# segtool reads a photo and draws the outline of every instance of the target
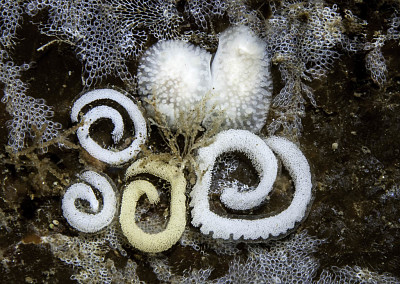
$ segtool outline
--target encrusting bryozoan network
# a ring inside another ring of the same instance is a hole
[[[8,144],[14,152],[22,150],[25,146],[27,138],[34,138],[36,134],[34,128],[38,131],[43,131],[40,141],[42,143],[49,141],[59,135],[59,131],[63,126],[59,123],[51,120],[54,114],[53,108],[47,105],[44,99],[38,99],[25,95],[29,85],[21,80],[22,71],[30,69],[30,64],[17,65],[12,61],[8,52],[0,48],[0,81],[4,87],[4,95],[0,102],[6,103],[6,109],[12,116],[12,120],[7,121],[7,127],[9,130],[8,138],[9,138]],[[41,149],[44,153],[47,150],[43,148]]]

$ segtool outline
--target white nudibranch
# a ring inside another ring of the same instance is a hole
[[[97,232],[109,225],[112,221],[116,212],[117,205],[117,201],[113,183],[104,176],[92,171],[86,171],[79,175],[79,177],[83,182],[75,183],[68,187],[66,192],[63,197],[62,202],[62,210],[64,216],[70,225],[79,231],[87,233],[92,233]],[[76,206],[76,201],[79,199],[86,200],[89,204],[91,210],[94,214],[84,212]],[[100,205],[92,188],[92,187],[96,188],[100,193],[102,197],[103,203],[100,210],[99,209]]]
[[[147,50],[141,59],[138,71],[138,81],[139,91],[142,96],[146,96],[149,100],[153,100],[159,111],[167,117],[167,122],[171,128],[176,127],[176,121],[180,114],[188,111],[193,110],[194,105],[200,101],[205,93],[210,89],[211,83],[210,62],[211,58],[211,54],[200,48],[183,41],[175,40],[168,40],[166,41],[160,41]],[[150,115],[154,115],[154,111],[149,103],[146,107]]]
[[[139,94],[153,100],[158,110],[166,116],[169,127],[175,129],[179,114],[188,112],[207,95],[207,108],[210,112],[215,106],[217,111],[223,115],[223,129],[244,129],[257,133],[265,123],[270,102],[272,83],[269,70],[270,64],[267,56],[266,43],[258,37],[247,26],[236,26],[223,31],[219,38],[219,45],[213,61],[210,68],[211,53],[183,41],[173,40],[158,42],[147,50],[141,59],[138,71]],[[209,126],[217,113],[215,112],[208,115],[205,121],[205,126]],[[154,115],[153,105],[148,104],[147,108],[150,116]]]
[[[254,134],[245,130],[227,130],[218,134],[212,144],[199,150],[197,160],[199,167],[197,173],[198,179],[191,193],[192,224],[200,228],[201,232],[205,234],[213,233],[213,238],[229,239],[232,235],[234,241],[241,238],[255,240],[260,238],[265,239],[278,236],[286,233],[305,217],[308,208],[312,200],[312,188],[310,168],[306,159],[296,145],[284,138],[273,137],[263,140]],[[278,156],[289,172],[294,182],[295,192],[291,203],[288,208],[273,216],[254,220],[233,218],[218,215],[210,209],[208,194],[210,190],[213,166],[218,155],[230,151],[239,151],[244,153],[252,162],[260,177],[260,183],[255,190],[246,192],[238,192],[232,189],[225,189],[221,195],[221,200],[226,207],[233,209],[250,209],[261,204],[270,192],[276,177],[276,160],[271,150]]]
[[[211,107],[215,105],[218,109],[223,111],[225,119],[223,125],[223,129],[245,129],[255,133],[261,130],[265,123],[270,103],[272,84],[269,68],[270,68],[270,63],[267,56],[266,43],[255,35],[248,26],[237,26],[228,29],[221,33],[219,37],[219,45],[213,61],[211,69],[212,77],[212,95],[207,104]]]
[[[89,154],[98,159],[109,164],[118,165],[126,162],[134,158],[140,151],[140,146],[145,143],[147,136],[146,122],[141,112],[135,103],[127,96],[113,89],[97,89],[86,93],[76,100],[71,110],[71,121],[78,122],[80,112],[86,106],[96,101],[103,100],[110,100],[122,106],[128,114],[134,125],[134,139],[128,147],[120,151],[112,149],[111,150],[105,149],[92,139],[89,132],[91,125],[97,120],[106,118],[111,120],[114,125],[112,136],[114,143],[118,143],[122,137],[124,130],[124,123],[121,114],[115,109],[109,106],[98,105],[83,115],[84,122],[83,126],[79,127],[77,131],[77,135],[81,145]]]

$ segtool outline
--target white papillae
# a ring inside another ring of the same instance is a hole
[[[183,41],[175,40],[159,41],[146,51],[141,60],[138,70],[138,82],[140,94],[150,100],[154,100],[158,110],[166,116],[169,127],[175,128],[180,113],[186,113],[194,109],[194,107],[210,89],[211,85],[211,77],[210,66],[211,54],[200,48]],[[147,109],[150,115],[154,115],[154,111],[151,105],[147,105]]]
[[[212,95],[207,103],[211,107],[216,106],[218,110],[222,110],[225,118],[223,125],[223,129],[245,129],[255,133],[259,131],[265,125],[266,119],[270,104],[272,80],[270,74],[270,63],[267,57],[266,47],[266,43],[255,35],[248,26],[236,26],[226,29],[219,37],[219,43],[218,48],[211,66],[212,80]]]

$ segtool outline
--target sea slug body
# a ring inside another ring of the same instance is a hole
[[[210,67],[211,54],[200,48],[179,40],[160,41],[148,49],[142,57],[138,70],[138,77],[139,93],[146,98],[154,103],[147,104],[146,107],[150,117],[155,115],[154,105],[165,116],[169,127],[175,129],[179,127],[178,120],[181,114],[191,111],[202,99],[206,98],[206,108],[209,113],[203,123],[207,127],[211,125],[216,116],[223,116],[222,129],[245,129],[255,133],[260,131],[265,123],[269,108],[271,96],[272,80],[270,74],[270,63],[267,56],[266,43],[258,37],[247,26],[235,26],[223,31],[219,37],[219,46]]]
[[[148,49],[144,54],[140,62],[138,70],[138,84],[140,94],[152,102],[153,99],[158,110],[166,116],[169,127],[174,128],[176,127],[177,120],[180,114],[192,110],[194,105],[200,101],[204,95],[211,88],[211,77],[210,66],[211,54],[200,48],[183,41],[175,40],[169,40],[165,41],[160,41]],[[154,110],[151,104],[146,105],[150,116],[154,115]]]
[[[270,63],[267,56],[266,43],[255,35],[248,26],[235,26],[223,31],[219,37],[219,45],[211,66],[212,80],[212,95],[208,103],[210,107],[215,106],[224,113],[225,119],[223,125],[224,129],[245,129],[255,133],[259,131],[265,124],[270,104],[272,81],[270,74]]]

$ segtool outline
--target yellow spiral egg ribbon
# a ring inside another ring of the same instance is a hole
[[[180,238],[186,226],[186,198],[185,194],[186,186],[186,180],[181,170],[174,166],[160,161],[150,160],[145,158],[137,161],[130,166],[126,172],[126,179],[141,174],[151,174],[170,183],[171,187],[170,219],[165,230],[161,232],[153,234],[144,232],[135,222],[135,215],[137,203],[141,196],[145,193],[151,204],[156,204],[159,200],[159,196],[156,188],[150,182],[143,180],[136,180],[129,183],[124,191],[121,204],[121,210],[119,219],[123,233],[131,244],[134,247],[144,252],[155,253],[164,251],[172,247]]]

